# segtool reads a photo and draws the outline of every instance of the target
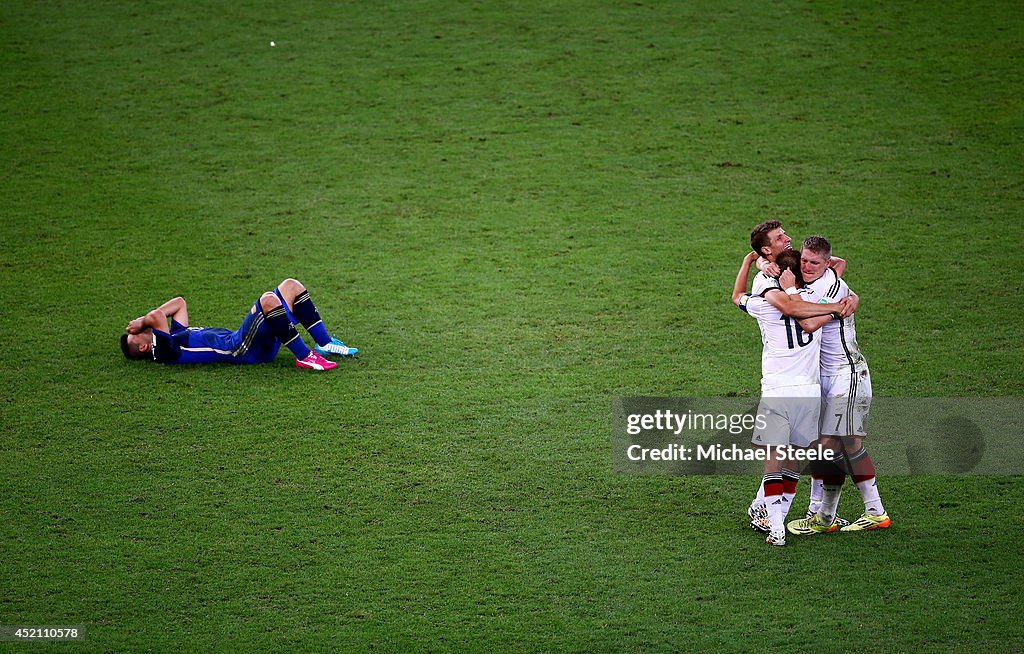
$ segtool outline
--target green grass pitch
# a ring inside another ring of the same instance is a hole
[[[86,642],[50,645],[54,651],[851,651],[1019,651],[1024,485],[1020,477],[882,477],[881,488],[895,526],[887,532],[768,546],[745,526],[743,511],[757,480],[743,477],[629,477],[612,474],[609,447],[612,397],[756,395],[760,372],[757,327],[729,304],[729,290],[752,225],[777,217],[796,238],[825,233],[850,263],[846,278],[863,299],[857,325],[878,396],[1024,396],[1021,249],[1024,239],[1024,11],[1018,2],[591,1],[541,2],[24,2],[0,4],[0,379],[0,623],[85,625]],[[364,352],[327,375],[297,371],[285,354],[264,367],[165,367],[122,360],[115,341],[125,322],[174,295],[186,295],[193,323],[234,327],[258,294],[290,275],[306,282],[333,332]],[[858,514],[859,498],[848,488],[842,513]]]

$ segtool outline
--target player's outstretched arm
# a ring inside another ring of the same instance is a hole
[[[735,305],[739,307],[741,298],[746,293],[747,287],[747,282],[751,265],[758,257],[757,253],[751,251],[746,255],[741,264],[735,281],[732,296],[732,300]]]

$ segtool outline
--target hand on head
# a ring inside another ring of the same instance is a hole
[[[137,334],[141,333],[144,329],[144,320],[141,316],[129,322],[125,329],[126,333],[131,334]]]

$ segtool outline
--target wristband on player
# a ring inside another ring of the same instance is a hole
[[[788,287],[790,288],[785,289],[786,294],[789,295],[795,295],[799,294],[799,291],[795,288],[797,287]]]

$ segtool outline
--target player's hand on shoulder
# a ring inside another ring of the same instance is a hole
[[[795,276],[791,270],[787,269],[781,273],[778,278],[781,286],[783,290],[788,289],[795,286],[796,282]]]
[[[837,277],[841,277],[845,271],[847,264],[846,260],[836,256],[832,256],[829,261],[828,266],[830,268],[834,271]]]

